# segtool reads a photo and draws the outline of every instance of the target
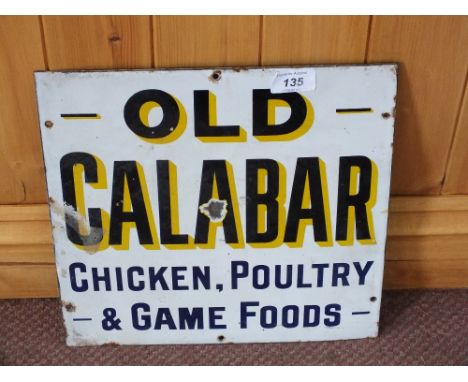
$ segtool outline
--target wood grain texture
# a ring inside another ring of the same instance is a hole
[[[263,65],[313,64],[364,63],[369,21],[369,16],[265,16],[263,24],[263,36],[261,61]]]
[[[50,218],[49,213],[49,206],[46,204],[32,204],[28,205],[0,205],[0,222],[7,221],[46,221],[48,222]]]
[[[432,211],[428,212],[414,212],[390,214],[389,219],[388,232],[389,236],[414,236],[445,235],[468,234],[468,211]]]
[[[389,208],[391,213],[404,212],[418,212],[441,211],[468,211],[468,197],[465,195],[460,195],[456,196],[410,196],[402,197],[394,196],[390,198],[390,203]]]
[[[368,52],[368,62],[400,62],[398,86],[397,109],[392,178],[392,194],[410,195],[440,194],[460,100],[462,95],[468,60],[468,17],[408,17],[380,16],[373,19]]]
[[[8,245],[0,245],[0,264],[10,263],[19,263],[23,264],[28,263],[35,263],[54,264],[55,262],[52,242],[45,243],[20,244],[16,243]]]
[[[49,244],[52,240],[52,235],[50,222],[46,221],[14,221],[10,222],[0,222],[0,232],[3,232],[0,236],[0,245],[31,244]]]
[[[154,27],[155,61],[157,67],[185,67],[258,65],[259,60],[260,32],[260,16],[153,16]]]
[[[0,299],[25,298],[37,298],[58,297],[59,295],[57,278],[55,265],[31,264],[33,265],[0,265]]]
[[[15,203],[40,203],[46,201],[46,192],[43,163],[37,114],[33,74],[34,70],[44,70],[45,66],[43,56],[39,18],[27,16],[0,16],[0,90],[1,94],[0,109],[0,165],[2,178],[0,184],[0,204]]]
[[[430,288],[464,288],[468,287],[468,260],[442,260],[417,261],[386,261],[384,275],[384,289]]]
[[[49,66],[50,70],[85,69],[109,69],[132,68],[151,68],[152,64],[151,25],[149,16],[45,16],[43,19],[44,33]]]
[[[468,261],[468,235],[435,235],[433,236],[398,236],[388,237],[387,241],[386,254],[385,258],[389,260],[406,261],[411,260],[425,262],[423,261],[454,260],[459,260]],[[468,278],[466,282],[468,287]]]
[[[459,118],[453,142],[453,146],[451,151],[442,192],[444,194],[468,194],[468,83],[465,83],[465,91],[461,106]],[[468,70],[467,72],[467,82],[468,80]]]

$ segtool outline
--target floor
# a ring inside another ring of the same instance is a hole
[[[468,365],[468,289],[458,290],[422,290],[386,291],[383,295],[379,337],[371,339],[325,342],[233,345],[193,345],[129,346],[107,345],[99,347],[82,347],[74,348],[65,346],[65,333],[58,299],[0,300],[0,365],[7,365]]]

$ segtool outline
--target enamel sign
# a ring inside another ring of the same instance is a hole
[[[396,87],[396,65],[368,65],[253,69],[49,72],[35,73],[57,269],[68,345],[227,343],[301,341],[350,339],[377,336],[386,239]]]

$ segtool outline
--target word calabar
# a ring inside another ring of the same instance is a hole
[[[226,160],[203,160],[200,177],[199,202],[194,208],[196,223],[194,235],[179,232],[178,212],[177,164],[167,160],[155,160],[155,168],[145,170],[137,160],[114,161],[112,170],[106,168],[98,156],[84,152],[71,152],[61,157],[60,166],[64,204],[73,210],[65,213],[67,238],[78,247],[94,246],[100,251],[110,246],[118,250],[128,250],[131,222],[137,232],[139,244],[148,249],[159,249],[161,244],[170,249],[215,248],[216,229],[222,226],[227,244],[234,248],[245,248],[246,244],[259,248],[271,248],[286,244],[291,247],[302,247],[306,225],[313,225],[314,242],[322,246],[332,246],[335,242],[341,245],[353,245],[355,236],[361,244],[375,244],[372,209],[376,199],[378,170],[376,164],[366,156],[339,156],[339,170],[337,208],[333,235],[328,192],[326,165],[319,157],[310,156],[297,158],[289,203],[286,207],[286,170],[279,161],[271,159],[246,159],[246,199],[245,222],[241,222],[235,178],[231,164]],[[313,124],[313,108],[309,101],[298,93],[273,94],[267,89],[254,89],[252,93],[253,116],[252,133],[254,138],[263,141],[293,140],[305,134]],[[167,143],[177,139],[184,132],[187,122],[183,106],[176,98],[161,90],[152,89],[141,91],[130,97],[124,108],[124,119],[128,128],[140,138],[156,144]],[[232,142],[246,140],[245,131],[239,126],[216,125],[216,98],[210,91],[194,90],[194,136],[204,142]],[[82,179],[97,189],[111,183],[111,198],[107,206],[87,206]],[[164,116],[157,126],[149,126],[148,113],[154,106],[161,107]],[[277,125],[275,118],[275,109],[280,106],[290,108],[290,115],[287,121]],[[159,233],[149,198],[149,191],[158,193]],[[145,171],[157,171],[157,190],[149,190],[145,179]],[[87,222],[76,218],[75,210],[88,218]],[[108,183],[109,172],[113,177]]]

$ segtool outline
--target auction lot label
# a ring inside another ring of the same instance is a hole
[[[237,70],[182,70],[71,72],[36,72],[36,82],[58,277],[68,345],[224,343],[335,340],[377,336],[386,239],[396,87],[396,65],[371,65]]]

